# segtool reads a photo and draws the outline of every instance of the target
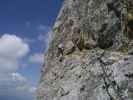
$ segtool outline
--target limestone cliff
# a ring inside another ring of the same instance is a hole
[[[64,0],[64,2],[60,12],[55,23],[53,30],[54,31],[53,38],[49,45],[50,45],[48,51],[45,56],[45,64],[42,68],[41,78],[37,92],[37,100],[133,100],[133,48],[133,7],[132,9],[133,4],[133,0],[72,0]],[[57,47],[62,44],[64,48]]]

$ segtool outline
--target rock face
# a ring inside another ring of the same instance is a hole
[[[123,0],[64,0],[64,3],[62,7],[53,29],[54,33],[53,35],[53,39],[50,44],[49,49],[45,56],[45,64],[42,68],[41,78],[37,92],[37,100],[133,100],[133,51],[132,47],[133,47],[132,37],[133,31],[132,32],[133,19],[131,17],[133,15],[131,11],[130,12],[130,21],[127,16],[129,13],[122,7],[126,5],[121,2]],[[62,44],[63,46],[62,50],[59,50],[58,45]],[[132,5],[132,0],[128,1],[130,8]],[[123,19],[127,17],[127,20]],[[128,26],[130,22],[130,28]]]

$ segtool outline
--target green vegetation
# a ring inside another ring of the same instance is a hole
[[[84,44],[85,42],[84,37],[84,33],[82,31],[80,34],[80,37],[77,44],[78,48],[82,51],[84,48]]]

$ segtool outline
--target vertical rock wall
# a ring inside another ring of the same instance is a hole
[[[53,29],[54,33],[53,35],[53,39],[50,44],[49,49],[45,57],[45,64],[42,68],[41,78],[38,89],[37,94],[37,100],[133,100],[133,67],[132,45],[132,36],[133,32],[132,25],[133,25],[132,21],[133,19],[132,10],[126,11],[125,7],[125,3],[123,4],[122,0],[64,0],[64,3],[58,16]],[[61,43],[63,46],[63,55],[59,54],[59,49],[58,47]],[[131,6],[133,1],[129,0],[132,3],[127,3]]]

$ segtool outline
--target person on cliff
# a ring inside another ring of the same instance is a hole
[[[64,51],[64,46],[61,42],[58,46],[58,50],[57,54],[59,58],[60,63],[63,59]]]

